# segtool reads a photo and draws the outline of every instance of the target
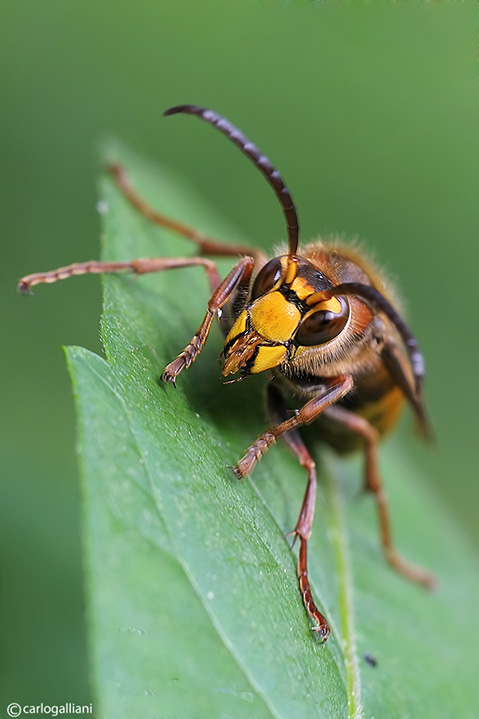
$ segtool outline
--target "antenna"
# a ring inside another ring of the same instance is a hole
[[[295,255],[298,246],[299,224],[296,209],[289,191],[280,174],[273,166],[268,158],[234,125],[225,118],[211,110],[194,105],[178,105],[163,112],[165,116],[181,113],[195,115],[212,125],[229,138],[253,163],[266,178],[268,182],[273,189],[281,204],[286,221],[289,247],[289,257]]]

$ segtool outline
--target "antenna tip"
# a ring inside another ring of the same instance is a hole
[[[163,116],[167,116],[180,113],[192,114],[196,114],[204,110],[202,108],[196,105],[186,104],[178,105],[170,108],[163,112]]]

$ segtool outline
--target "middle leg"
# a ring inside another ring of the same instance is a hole
[[[232,245],[214,240],[186,224],[170,218],[159,212],[148,204],[131,185],[126,169],[122,165],[115,163],[110,163],[107,168],[113,177],[118,188],[134,208],[152,223],[171,230],[189,239],[195,243],[201,253],[219,256],[250,256],[254,258],[258,270],[266,261],[266,257],[263,251],[257,248],[240,245]]]
[[[308,574],[307,555],[307,543],[311,533],[315,507],[317,481],[315,464],[304,443],[298,431],[293,429],[283,435],[284,440],[308,474],[308,482],[299,517],[293,533],[295,540],[297,536],[300,543],[298,557],[297,573],[300,589],[305,607],[310,615],[317,623],[312,629],[319,634],[322,641],[326,641],[331,630],[326,619],[316,606],[311,591]],[[277,424],[287,419],[287,411],[280,390],[273,383],[269,383],[267,391],[267,404],[270,418]]]

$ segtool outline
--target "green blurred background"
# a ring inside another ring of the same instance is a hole
[[[35,290],[35,297],[17,297],[14,286],[20,275],[98,256],[99,222],[95,208],[98,145],[104,135],[116,135],[132,147],[182,174],[239,228],[237,237],[269,246],[283,237],[283,216],[264,181],[226,140],[190,118],[161,119],[162,110],[176,103],[191,102],[212,107],[237,123],[273,160],[287,180],[299,209],[304,239],[337,232],[347,238],[359,237],[399,282],[412,325],[426,354],[428,367],[426,390],[438,441],[428,449],[405,435],[403,449],[415,457],[430,485],[457,518],[473,542],[479,545],[477,462],[477,316],[479,140],[477,4],[473,2],[312,2],[304,3],[167,0],[120,4],[111,0],[6,1],[1,10],[1,93],[2,249],[1,288],[3,340],[1,458],[3,584],[2,591],[3,702],[85,702],[89,697],[81,567],[80,519],[73,404],[61,344],[80,344],[99,352],[98,319],[101,302],[99,278],[89,277]],[[412,421],[406,418],[400,431],[411,434]]]

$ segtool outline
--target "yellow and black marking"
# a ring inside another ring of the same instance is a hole
[[[376,462],[376,448],[379,438],[393,426],[405,399],[415,412],[422,435],[428,436],[428,422],[422,395],[422,381],[425,370],[423,357],[415,338],[397,308],[394,292],[384,277],[356,249],[344,247],[338,242],[326,243],[320,239],[303,247],[298,255],[299,223],[293,199],[281,176],[264,154],[233,124],[210,109],[194,105],[180,105],[166,110],[166,115],[183,113],[197,116],[226,136],[259,170],[275,193],[286,221],[287,253],[267,261],[261,249],[220,242],[158,212],[135,191],[122,167],[113,163],[108,167],[120,192],[145,218],[196,243],[201,256],[136,259],[119,262],[88,261],[29,275],[20,280],[19,289],[26,293],[39,283],[50,283],[80,274],[133,272],[137,275],[195,266],[204,269],[211,291],[204,319],[188,344],[164,369],[160,380],[174,384],[178,375],[195,361],[205,344],[215,316],[219,316],[225,335],[223,376],[240,372],[240,377],[273,369],[268,387],[268,409],[273,425],[251,443],[232,471],[239,480],[248,475],[270,445],[282,436],[309,477],[298,520],[292,534],[299,539],[297,575],[304,603],[321,641],[327,640],[330,630],[327,620],[318,609],[312,595],[307,566],[307,544],[312,528],[317,485],[315,464],[298,431],[301,427],[317,421],[322,439],[342,453],[359,447],[365,454],[365,486],[376,498],[384,552],[391,566],[412,580],[432,588],[435,579],[427,572],[407,563],[396,551],[391,538],[388,508]],[[222,280],[215,263],[204,255],[237,257],[229,273]],[[304,402],[289,413],[285,395]],[[261,268],[253,281],[254,268]]]
[[[224,348],[225,362],[223,368],[223,376],[241,371],[242,375],[258,373],[292,359],[303,344],[307,346],[324,344],[338,335],[346,324],[349,313],[349,307],[344,299],[326,297],[321,293],[333,287],[332,281],[307,260],[300,257],[283,256],[272,260],[263,267],[253,285],[251,300],[237,318],[227,335]]]

